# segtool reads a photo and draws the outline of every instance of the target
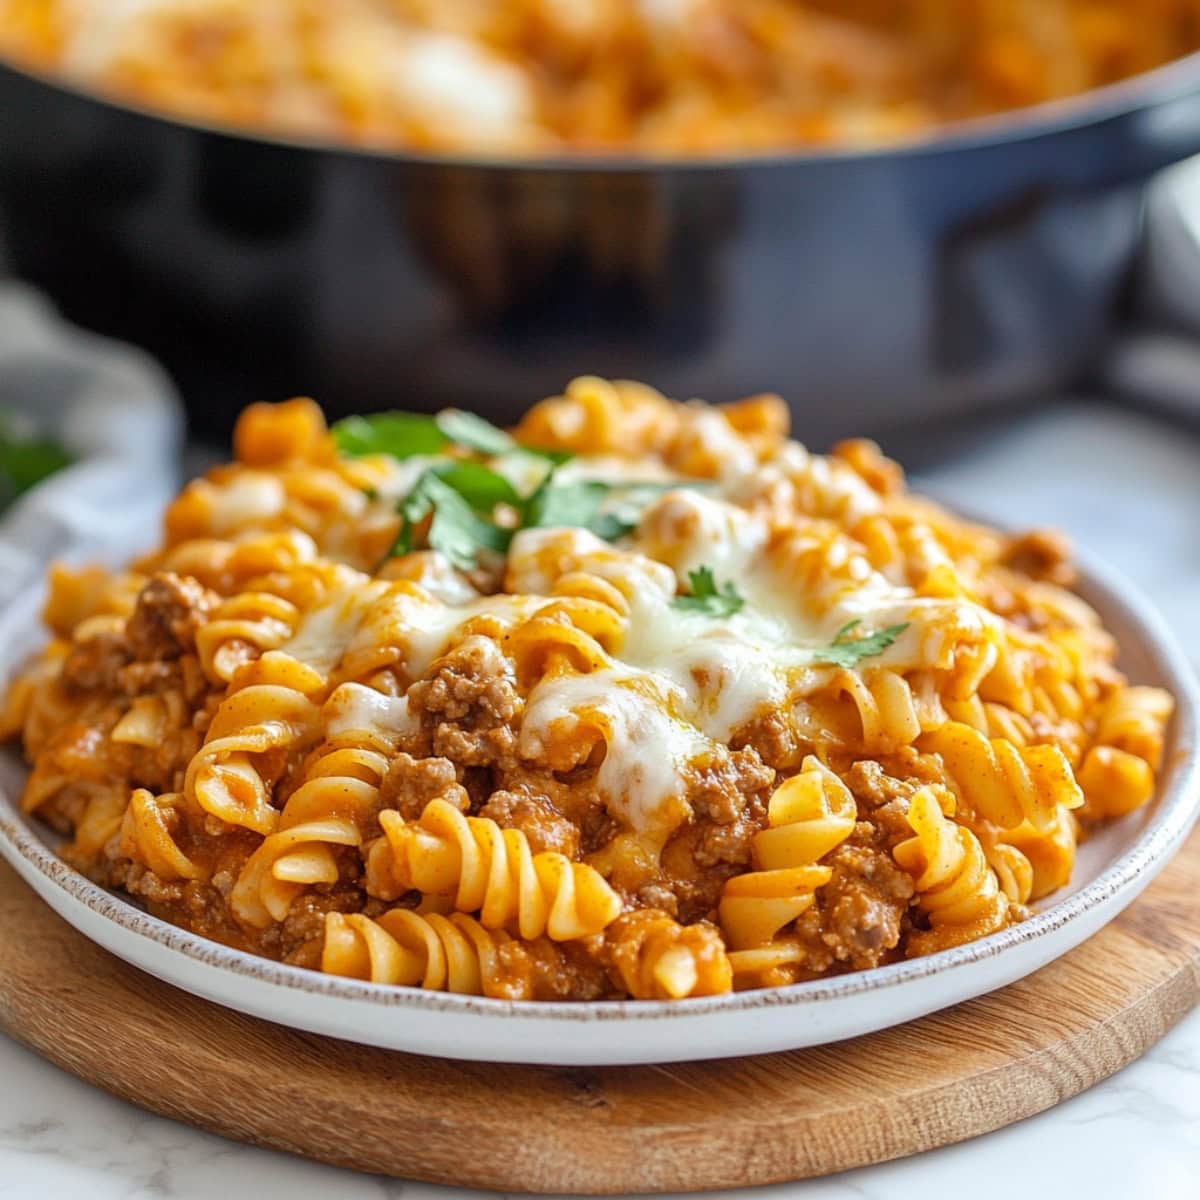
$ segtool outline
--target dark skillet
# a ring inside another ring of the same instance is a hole
[[[925,416],[1021,399],[1080,379],[1112,328],[1137,240],[1144,183],[1160,167],[1200,150],[1200,55],[1083,97],[959,127],[955,133],[897,149],[687,162],[622,160],[476,161],[347,150],[209,129],[121,106],[0,65],[0,220],[14,269],[51,290],[70,318],[150,347],[177,374],[200,429],[217,430],[248,400],[310,392],[335,413],[384,406],[432,408],[454,402],[504,420],[582,371],[644,379],[674,394],[724,399],[759,390],[779,390],[794,404],[798,434],[816,445],[851,431],[883,430]]]

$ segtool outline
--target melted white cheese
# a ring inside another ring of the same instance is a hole
[[[578,530],[567,540],[557,530],[523,534],[515,548],[525,557],[511,568],[521,585],[549,589],[557,572],[574,569],[569,558],[598,554],[596,568],[614,581],[624,575],[631,606],[624,643],[608,670],[545,681],[530,696],[521,743],[522,752],[534,755],[557,733],[568,733],[580,722],[603,727],[607,749],[597,784],[610,810],[640,831],[655,827],[683,794],[683,772],[689,762],[712,755],[755,717],[780,708],[799,713],[807,697],[839,668],[821,662],[821,654],[848,620],[862,620],[865,633],[907,622],[909,627],[888,650],[867,660],[865,666],[903,669],[952,665],[953,646],[964,636],[979,636],[986,616],[975,604],[919,597],[873,570],[846,539],[835,539],[827,549],[833,574],[822,570],[819,589],[806,596],[788,574],[787,563],[768,552],[767,520],[703,492],[684,490],[667,494],[647,512],[633,543],[658,562],[632,554],[613,563],[611,549]],[[715,617],[675,606],[675,582],[686,591],[688,573],[703,565],[712,567],[718,584],[732,583],[746,602],[740,612]],[[668,563],[676,579],[661,569]]]
[[[330,597],[305,614],[292,637],[280,647],[281,652],[311,666],[323,676],[328,676],[337,665],[358,628],[368,607],[377,595],[381,585],[364,579],[361,586],[336,589]]]
[[[410,712],[406,696],[389,696],[361,684],[347,683],[338,687],[329,698],[323,709],[326,731],[331,736],[362,732],[378,735],[389,741],[415,730],[416,722]]]
[[[280,514],[286,505],[286,494],[283,483],[276,476],[266,472],[246,470],[237,473],[230,482],[217,485],[203,480],[194,486],[201,490],[209,506],[209,527],[212,534],[220,536],[252,528],[258,523],[268,521]]]
[[[682,488],[664,495],[644,512],[635,541],[641,552],[671,567],[679,581],[686,586],[689,573],[703,566],[710,566],[719,580],[740,583],[750,565],[760,554],[768,535],[765,522],[742,509],[698,490]]]
[[[562,765],[564,752],[587,754],[598,735],[606,745],[595,783],[609,810],[636,832],[665,834],[686,816],[685,776],[689,765],[717,759],[737,731],[771,710],[788,710],[801,721],[806,698],[838,669],[821,661],[821,653],[848,620],[861,620],[864,633],[907,621],[910,626],[888,651],[867,661],[865,667],[950,666],[955,642],[984,628],[980,609],[957,601],[921,598],[875,571],[847,537],[827,537],[815,525],[812,554],[822,556],[810,591],[804,591],[786,555],[770,545],[771,521],[709,491],[683,488],[666,493],[648,508],[627,550],[614,547],[582,529],[534,529],[517,534],[508,560],[507,593],[481,597],[465,593],[430,562],[428,583],[438,577],[440,595],[365,579],[309,614],[285,650],[329,672],[345,654],[349,666],[359,651],[381,646],[400,647],[404,672],[421,679],[466,623],[486,614],[512,626],[551,602],[559,578],[583,570],[618,585],[629,605],[624,642],[605,669],[542,680],[528,696],[518,745],[523,756]],[[746,602],[738,612],[720,617],[675,606],[677,592],[690,590],[688,575],[703,565],[713,569],[718,585],[732,584]],[[822,494],[814,499],[844,510],[869,504],[838,472],[817,472],[808,458],[786,464],[802,485]],[[341,730],[385,707],[384,723],[410,719],[400,703],[363,688],[335,725]],[[569,465],[579,478],[612,474],[583,457]]]
[[[523,756],[539,759],[553,758],[552,746],[557,738],[577,738],[580,725],[592,725],[600,731],[607,748],[596,778],[596,787],[610,812],[636,831],[669,833],[663,826],[667,801],[683,799],[683,770],[687,764],[712,749],[712,743],[691,725],[672,716],[669,685],[655,694],[632,685],[632,676],[618,667],[582,675],[563,675],[539,683],[528,697],[519,745]]]
[[[745,611],[723,620],[680,611],[665,605],[638,602],[631,615],[630,630],[618,660],[638,673],[648,673],[670,683],[685,699],[680,713],[713,741],[725,743],[761,710],[784,706],[791,691],[790,669],[810,663],[812,653],[789,645],[785,628],[773,620]]]
[[[423,611],[420,623],[409,626],[406,635],[404,665],[409,675],[417,679],[427,673],[434,660],[446,649],[460,629],[473,618],[489,614],[495,616],[506,624],[514,624],[530,615],[545,604],[545,600],[539,597],[498,594],[481,598],[463,605],[443,605]]]
[[[392,86],[396,101],[407,113],[414,113],[440,127],[456,129],[481,140],[510,136],[534,120],[534,102],[529,82],[518,68],[466,39],[442,33],[414,32],[404,40],[401,53],[394,60]]]
[[[385,582],[359,575],[353,583],[335,590],[331,596],[306,614],[292,637],[279,650],[311,666],[328,677],[349,653],[352,658],[356,650],[393,646],[401,650],[400,663],[409,678],[421,678],[466,622],[489,613],[510,624],[532,614],[547,601],[537,596],[491,595],[456,605],[446,604],[418,587],[390,586]]]

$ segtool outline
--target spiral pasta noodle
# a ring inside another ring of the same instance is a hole
[[[1040,829],[1027,822],[1001,834],[1001,843],[996,849],[1012,858],[1018,854],[1028,865],[1029,885],[1026,900],[1035,901],[1054,892],[1069,881],[1074,866],[1076,851],[1076,820],[1071,810],[1060,805],[1050,825]],[[1016,858],[1021,888],[1026,878],[1024,869]],[[1003,882],[1004,875],[998,868],[998,874]]]
[[[1005,896],[1014,904],[1023,905],[1031,899],[1034,885],[1034,870],[1029,858],[1017,846],[1003,842],[995,842],[985,848],[985,855]]]
[[[180,832],[187,825],[187,800],[180,792],[156,796],[146,789],[134,789],[124,813],[120,831],[122,850],[132,861],[139,862],[150,869],[160,878],[170,882],[201,879],[207,875],[204,866],[188,856],[180,841]]]
[[[417,986],[427,989],[474,995],[497,994],[493,983],[499,972],[494,938],[476,921],[461,914],[421,916],[398,908],[374,920],[358,914],[331,913],[327,915],[321,968],[328,973],[362,979],[381,984]]]
[[[732,969],[717,929],[709,924],[680,925],[664,913],[643,909],[618,918],[606,932],[606,952],[625,991],[636,999],[682,999],[692,996],[714,995],[729,991],[732,986]]]
[[[778,941],[779,932],[814,905],[817,890],[831,879],[831,869],[817,864],[853,832],[857,819],[857,806],[851,792],[837,776],[814,757],[808,757],[798,774],[785,781],[772,795],[768,807],[768,826],[752,838],[753,870],[726,882],[718,910],[720,923],[731,950],[730,960],[735,976],[746,977],[803,961],[803,950],[798,944]]]
[[[949,780],[972,810],[1002,828],[1012,828],[1027,820],[1037,828],[1045,828],[1054,819],[1059,805],[1073,809],[1082,803],[1082,794],[1066,759],[1057,747],[1045,745],[1018,747],[1002,739],[990,739],[975,729],[955,721],[922,736],[922,748],[941,757]]]
[[[591,936],[602,930],[621,913],[621,900],[593,868],[551,852],[532,854],[527,838],[518,830],[503,830],[492,820],[466,816],[443,800],[431,800],[416,823],[407,823],[394,811],[386,810],[378,815],[384,836],[370,847],[367,857],[367,889],[387,901],[413,889],[427,894],[452,896],[456,910],[479,913],[484,928],[496,929],[511,926],[526,940],[546,934],[555,942]]]
[[[329,818],[295,825],[268,835],[245,863],[230,895],[230,908],[240,921],[254,928],[265,928],[286,918],[296,896],[310,886],[335,883],[339,877],[338,862],[333,848],[342,846],[357,847],[361,839],[354,822],[343,819]]]
[[[593,376],[582,376],[571,381],[562,396],[549,398],[526,414],[515,430],[518,440],[531,445],[559,448],[580,453],[621,453],[631,457],[666,451],[681,425],[677,411],[651,388],[630,381],[609,381]]]
[[[583,597],[551,603],[515,629],[509,637],[506,648],[514,660],[519,680],[528,684],[541,679],[567,673],[587,673],[612,665],[609,648],[618,645],[624,630],[621,614],[606,603]]]
[[[1164,728],[1173,708],[1173,699],[1162,689],[1146,687],[1125,687],[1117,690],[1102,707],[1096,733],[1097,743],[1121,750],[1141,758],[1155,771],[1161,764]]]
[[[296,744],[315,723],[318,710],[301,690],[278,684],[255,684],[237,691],[224,702],[214,718],[204,744],[190,762],[184,784],[185,795],[212,816],[226,824],[265,834],[274,831],[279,815],[272,805],[269,787],[256,760]]]
[[[1008,902],[977,838],[968,828],[958,825],[946,817],[932,787],[917,791],[910,800],[907,820],[915,836],[898,844],[893,852],[897,862],[914,876],[918,907],[928,918],[930,930],[914,934],[909,943],[909,954],[925,954],[986,935],[1002,927],[1008,920]]]
[[[197,646],[202,666],[210,677],[228,682],[241,664],[284,644],[294,631],[299,613],[295,606],[286,600],[268,593],[240,593],[226,600],[197,635]]]
[[[911,743],[919,737],[923,727],[922,716],[910,685],[897,672],[882,670],[861,673],[842,670],[838,672],[830,688],[835,694],[847,696],[855,708],[860,730],[853,743],[867,753],[882,753]]]

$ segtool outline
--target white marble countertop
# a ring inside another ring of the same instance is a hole
[[[1016,522],[1055,522],[1142,583],[1177,630],[1193,658],[1200,661],[1200,437],[1154,419],[1095,406],[1059,406],[981,431],[962,447],[952,466],[924,476],[945,497]],[[1088,1092],[1030,1120],[961,1145],[813,1182],[724,1194],[767,1200],[838,1200],[960,1195],[976,1200],[1010,1200],[1014,1196],[1135,1196],[1140,1200],[1192,1200],[1200,1194],[1200,1011],[1192,1014],[1144,1058]],[[143,1112],[83,1084],[0,1036],[0,1196],[1,1200],[230,1197],[361,1200],[401,1195],[410,1200],[443,1200],[459,1191],[357,1175],[226,1141]]]

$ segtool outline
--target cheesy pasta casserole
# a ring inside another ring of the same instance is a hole
[[[523,154],[634,150],[645,153],[700,154],[826,144],[875,144],[907,139],[953,121],[1074,95],[1152,68],[1200,48],[1199,0],[458,0],[0,0],[0,55],[100,91],[192,119],[359,144]]]
[[[1163,690],[1130,685],[1114,666],[1115,643],[1077,594],[1064,541],[1045,531],[1013,536],[965,521],[906,491],[901,470],[868,441],[845,442],[824,458],[789,440],[787,407],[768,394],[721,407],[672,401],[640,384],[584,378],[532,408],[511,434],[461,411],[348,418],[329,429],[309,399],[248,408],[235,430],[236,460],[189,484],[167,511],[162,546],[124,572],[54,567],[45,615],[53,639],[10,687],[2,723],[32,763],[23,806],[68,837],[61,854],[87,876],[200,935],[292,964],[371,981],[515,999],[671,999],[787,984],[931,953],[1000,931],[1070,879],[1077,839],[1151,800],[1173,700]]]

